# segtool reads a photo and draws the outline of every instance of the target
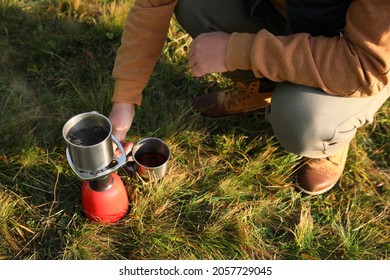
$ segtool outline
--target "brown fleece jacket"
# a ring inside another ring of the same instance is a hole
[[[288,81],[294,83],[319,88],[330,94],[342,96],[364,97],[373,95],[382,90],[389,83],[390,53],[390,0],[356,0],[351,3],[347,13],[345,32],[341,37],[325,37],[321,36],[313,37],[306,33],[302,33],[285,36],[276,36],[265,30],[260,30],[257,34],[241,33],[233,33],[229,40],[226,60],[226,64],[229,70],[252,70],[255,76],[259,78],[265,77],[276,82]],[[140,105],[142,100],[142,92],[148,81],[163,47],[166,38],[169,25],[177,0],[136,0],[127,18],[122,38],[122,43],[118,51],[113,71],[113,77],[115,81],[115,87],[112,101],[130,103]]]

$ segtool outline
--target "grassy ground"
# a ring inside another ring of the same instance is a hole
[[[390,107],[388,102],[383,106],[372,124],[359,131],[352,144],[345,171],[339,187],[326,194],[314,197],[306,196],[296,191],[294,174],[300,159],[281,148],[274,137],[270,125],[260,116],[249,116],[218,120],[203,119],[191,109],[191,100],[198,95],[225,86],[228,82],[215,75],[198,80],[189,76],[185,64],[185,47],[189,39],[173,21],[164,51],[144,95],[143,106],[139,109],[128,137],[133,141],[149,136],[161,137],[171,146],[172,156],[168,176],[158,183],[144,182],[137,178],[127,177],[123,170],[118,170],[129,192],[131,212],[116,225],[97,225],[86,220],[81,213],[80,192],[81,183],[68,165],[61,131],[66,120],[79,113],[95,110],[108,115],[113,85],[111,72],[125,17],[132,1],[90,0],[0,0],[0,259],[390,259],[389,159]]]

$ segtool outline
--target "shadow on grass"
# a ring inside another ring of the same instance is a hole
[[[84,220],[81,214],[79,192],[81,184],[68,167],[64,154],[65,148],[62,137],[62,127],[66,120],[77,113],[95,110],[107,114],[110,106],[110,93],[113,84],[110,75],[115,55],[115,51],[119,43],[120,29],[104,29],[104,26],[55,14],[51,4],[30,3],[28,8],[24,10],[15,5],[0,6],[0,112],[0,135],[0,193],[6,197],[17,196],[28,204],[4,204],[2,209],[9,214],[0,235],[9,241],[0,244],[0,258],[33,259],[61,259],[70,241],[69,235],[83,224]],[[16,227],[6,228],[13,219],[22,229]],[[18,244],[13,247],[8,244]],[[23,215],[19,212],[28,212]]]

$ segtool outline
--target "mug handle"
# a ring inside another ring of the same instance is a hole
[[[71,160],[70,154],[68,148],[66,149],[66,153],[69,164],[76,175],[81,179],[85,181],[89,181],[98,179],[98,178],[106,176],[115,171],[126,163],[126,156],[124,148],[117,138],[113,135],[110,136],[120,150],[121,152],[121,156],[119,157],[115,157],[115,155],[113,159],[117,162],[114,165],[107,169],[105,169],[101,172],[97,174],[94,174],[90,172],[86,172],[80,171],[76,168]]]
[[[126,163],[126,154],[123,146],[119,141],[114,135],[111,135],[112,139],[120,150],[121,152],[121,156],[119,157],[115,157],[114,155],[114,158],[117,162],[118,167],[115,168],[115,169],[120,167]]]

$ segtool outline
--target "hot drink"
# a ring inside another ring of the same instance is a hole
[[[135,171],[144,179],[150,180],[159,179],[165,176],[168,166],[168,162],[170,158],[170,152],[169,148],[165,142],[158,138],[151,137],[149,138],[145,138],[135,144],[131,152],[131,156],[127,163],[129,171]]]
[[[166,161],[167,159],[168,158],[163,155],[159,153],[154,152],[151,152],[143,154],[141,156],[137,156],[136,159],[140,165],[142,165],[146,167],[157,167],[163,165]]]
[[[101,142],[107,137],[109,133],[102,126],[96,125],[95,126],[87,128],[83,128],[79,129],[73,128],[70,130],[66,136],[67,140],[76,145],[83,146],[91,146],[97,144]]]

